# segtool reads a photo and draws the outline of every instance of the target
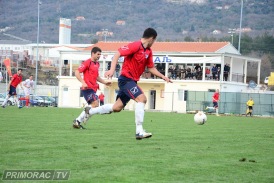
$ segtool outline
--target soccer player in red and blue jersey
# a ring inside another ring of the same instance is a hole
[[[219,90],[218,88],[214,93],[212,97],[213,105],[213,107],[208,107],[205,109],[212,109],[216,111],[216,116],[219,116],[218,109],[218,103],[220,99],[220,95]]]
[[[9,93],[7,95],[4,102],[2,103],[2,107],[5,108],[7,102],[10,97],[13,96],[14,98],[14,100],[17,105],[19,109],[23,107],[21,106],[17,97],[16,89],[19,84],[20,84],[21,88],[23,89],[22,85],[21,81],[22,83],[22,77],[23,79],[22,73],[22,69],[19,68],[16,74],[13,75],[9,83],[8,88]]]
[[[97,89],[99,88],[99,83],[98,85],[97,81],[110,87],[111,83],[102,79],[99,75],[99,69],[100,65],[98,61],[100,59],[101,53],[101,49],[97,47],[93,47],[91,51],[91,58],[90,58],[83,62],[75,72],[75,75],[78,80],[82,83],[82,86],[81,91],[86,101],[89,105],[91,108],[95,108],[99,106],[98,97],[96,94]],[[85,129],[81,124],[82,122],[86,122],[90,116],[86,116],[86,114],[84,110],[73,122],[73,127],[76,128],[81,129]],[[80,73],[83,73],[83,79],[80,74]]]
[[[172,82],[169,78],[163,75],[154,67],[153,56],[152,52],[151,47],[155,41],[157,36],[157,32],[152,28],[147,28],[144,32],[141,40],[131,43],[118,49],[118,52],[114,56],[112,61],[110,70],[105,73],[105,78],[111,78],[113,75],[119,58],[122,56],[124,57],[124,62],[122,67],[121,74],[118,79],[119,90],[116,101],[113,106],[109,105],[109,106],[104,105],[97,108],[93,109],[86,108],[86,112],[91,115],[100,113],[101,114],[115,112],[119,112],[126,106],[130,99],[136,100],[135,111],[136,135],[136,139],[138,140],[151,137],[152,133],[145,132],[143,128],[144,114],[144,110],[147,99],[142,90],[137,84],[140,78],[146,67],[152,74],[161,78],[167,82]]]

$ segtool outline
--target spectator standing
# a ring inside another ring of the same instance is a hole
[[[218,80],[220,80],[220,75],[221,71],[219,66],[217,70],[217,76],[218,74],[217,79]]]
[[[230,70],[230,68],[228,64],[226,63],[224,67],[224,81],[227,81]]]
[[[120,71],[120,64],[118,62],[116,65],[115,72],[117,79],[119,77]]]
[[[2,82],[3,78],[2,71],[0,71],[0,84]]]
[[[215,81],[217,77],[217,72],[218,70],[216,66],[216,64],[214,64],[211,70],[212,72],[212,76]]]
[[[110,70],[111,64],[111,62],[108,62],[107,69],[108,70]]]

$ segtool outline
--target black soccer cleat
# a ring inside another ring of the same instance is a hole
[[[81,125],[79,121],[75,119],[73,122],[73,128],[78,129],[87,129]]]
[[[136,136],[136,140],[141,140],[145,138],[149,138],[152,137],[152,133],[151,133],[144,131],[141,133],[136,134],[135,138]]]

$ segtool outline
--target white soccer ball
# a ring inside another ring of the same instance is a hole
[[[207,120],[207,117],[205,113],[201,111],[199,111],[195,114],[194,118],[194,122],[199,125],[203,125]]]

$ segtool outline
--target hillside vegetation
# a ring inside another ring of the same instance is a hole
[[[110,41],[134,40],[139,38],[146,27],[153,27],[159,32],[159,41],[182,41],[188,36],[195,38],[204,36],[211,37],[218,37],[231,36],[227,33],[230,28],[239,28],[240,18],[240,0],[236,1],[224,0],[204,0],[205,3],[198,4],[193,1],[185,1],[165,0],[141,0],[137,1],[131,0],[107,0],[101,1],[89,0],[40,0],[40,41],[47,43],[58,43],[59,27],[59,17],[72,19],[72,43],[89,43],[99,40],[103,40],[102,36],[96,36],[96,32],[107,29],[114,34],[106,39]],[[7,27],[13,27],[7,33],[36,42],[37,32],[37,21],[38,9],[37,0],[24,0],[24,2],[17,0],[8,1],[6,0],[0,0],[0,14],[1,20],[0,25],[0,29]],[[244,1],[243,23],[242,27],[249,27],[252,31],[248,33],[251,36],[260,35],[266,31],[272,33],[274,25],[274,1],[270,0],[261,0],[259,1],[253,0]],[[125,21],[125,25],[116,25],[117,20],[121,20]],[[215,30],[220,30],[221,34],[216,35],[211,34]],[[86,20],[75,20],[79,16],[83,16]]]
[[[105,28],[114,35],[105,37],[107,41],[132,41],[140,38],[144,29],[148,27],[152,27],[156,29],[158,33],[158,41],[228,41],[232,42],[233,37],[233,45],[238,49],[239,32],[238,32],[240,21],[241,1],[219,0],[141,0],[137,1],[131,0],[106,0],[102,1],[88,0],[40,0],[40,41],[44,43],[58,43],[59,39],[59,18],[67,18],[72,20],[72,28],[71,43],[89,44],[104,40],[104,37],[95,34]],[[251,31],[242,33],[241,44],[241,53],[248,56],[257,57],[262,59],[261,76],[262,81],[274,68],[274,5],[274,0],[244,0],[242,26],[242,28],[250,28]],[[38,0],[25,0],[24,2],[17,0],[8,1],[6,0],[0,0],[0,34],[2,32],[36,42],[37,36]],[[117,20],[125,21],[125,25],[116,25]],[[256,67],[250,70],[251,74],[256,76]],[[229,34],[229,29],[236,29],[233,34]],[[85,20],[77,20],[77,17],[83,17]],[[213,30],[217,30],[217,34],[213,34]]]

